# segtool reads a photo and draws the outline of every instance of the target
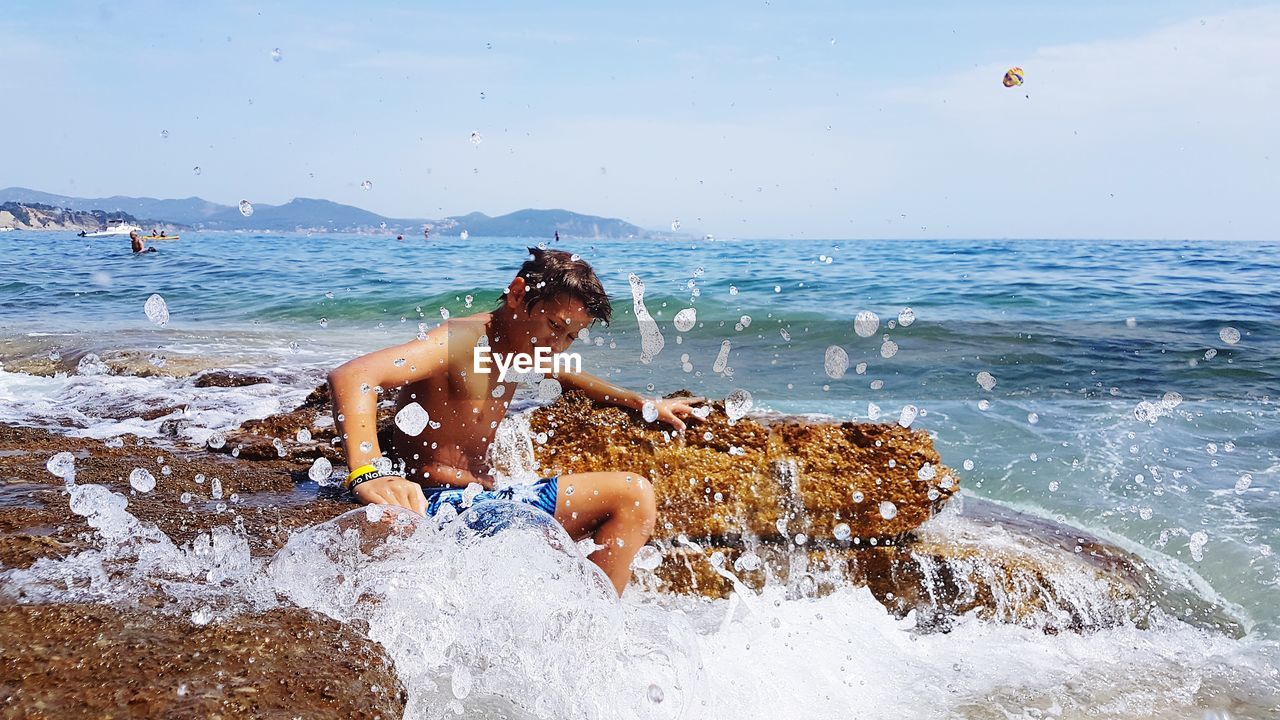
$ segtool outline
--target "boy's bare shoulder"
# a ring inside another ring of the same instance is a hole
[[[420,341],[443,347],[452,361],[462,359],[469,363],[474,349],[484,336],[491,314],[486,312],[458,318],[451,318],[427,333],[426,337]]]

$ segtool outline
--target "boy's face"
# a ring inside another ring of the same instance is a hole
[[[519,347],[531,352],[535,347],[545,347],[556,353],[564,352],[577,337],[580,331],[591,324],[592,320],[581,300],[565,295],[560,295],[536,303],[528,309],[524,308],[523,297],[515,298],[508,295],[507,308],[514,317],[512,328],[517,336],[513,339]]]

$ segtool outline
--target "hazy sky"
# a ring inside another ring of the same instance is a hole
[[[1170,0],[1149,3],[1078,0],[967,3],[836,2],[610,3],[557,3],[555,10],[493,3],[325,2],[265,3],[68,2],[7,2],[0,24],[0,183],[82,196],[138,195],[279,203],[296,196],[329,198],[400,218],[561,207],[663,229],[679,218],[683,230],[732,237],[1045,237],[1278,239],[1280,227],[1280,5]],[[1000,78],[1012,64],[1025,68],[1026,85],[1006,90]]]

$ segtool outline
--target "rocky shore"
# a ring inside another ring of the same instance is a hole
[[[942,463],[926,431],[890,424],[831,423],[746,417],[730,422],[722,404],[678,437],[628,411],[600,407],[573,393],[519,417],[498,436],[502,460],[543,475],[604,468],[636,471],[652,479],[660,506],[658,526],[635,583],[656,592],[725,597],[774,584],[797,597],[823,594],[840,585],[866,586],[890,613],[914,617],[921,631],[943,631],[960,613],[1060,633],[1127,624],[1142,626],[1158,611],[1235,636],[1241,632],[1220,609],[1170,586],[1139,557],[1080,530],[958,495],[961,477]],[[203,627],[169,611],[159,593],[144,593],[126,607],[42,601],[6,580],[0,595],[0,686],[7,716],[77,716],[250,717],[286,711],[306,717],[400,717],[406,697],[384,650],[356,628],[292,607],[240,614]],[[293,531],[336,517],[354,506],[335,489],[308,482],[308,471],[316,457],[338,462],[326,388],[320,387],[295,411],[247,423],[207,447],[176,447],[169,441],[124,437],[121,443],[72,438],[41,430],[0,425],[0,571],[25,568],[94,547],[96,538],[84,516],[71,513],[62,481],[45,467],[55,453],[72,453],[78,482],[101,484],[128,497],[128,512],[180,544],[197,542],[220,526],[234,526],[247,538],[251,554],[266,558],[284,545]],[[257,383],[268,379],[224,372],[201,377],[208,384]],[[158,480],[152,491],[134,492],[128,478],[139,468]]]

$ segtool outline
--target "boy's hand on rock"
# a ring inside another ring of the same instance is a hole
[[[427,502],[421,486],[400,476],[387,476],[362,483],[354,488],[353,493],[363,504],[381,504],[397,506],[425,516],[427,507]]]
[[[693,413],[694,405],[705,402],[705,398],[699,397],[678,397],[676,398],[668,398],[657,401],[656,406],[658,413],[658,420],[665,422],[678,431],[682,431],[686,429],[684,418],[691,418],[700,422],[700,418]]]

